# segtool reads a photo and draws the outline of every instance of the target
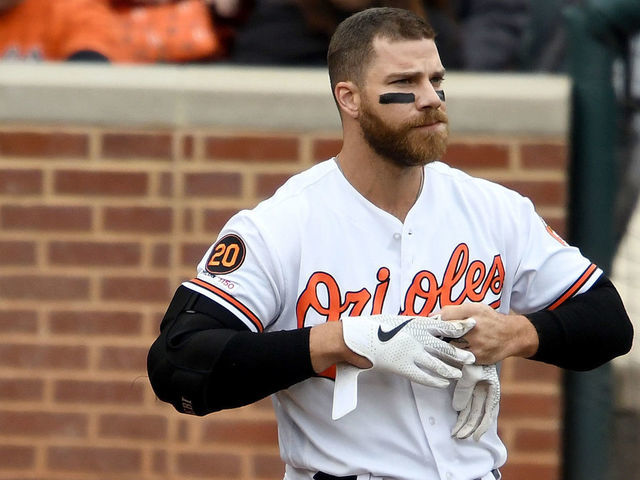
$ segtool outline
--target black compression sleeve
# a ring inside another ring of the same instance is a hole
[[[572,297],[553,310],[544,310],[526,315],[535,327],[539,337],[539,347],[537,353],[530,358],[571,370],[584,371],[598,367],[618,356],[626,353],[630,350],[633,336],[633,328],[620,297],[613,284],[606,276],[602,275],[592,287],[585,293]]]
[[[179,287],[161,324],[161,333],[150,349],[147,361],[150,382],[158,398],[172,404],[179,412],[203,415],[218,410],[246,405],[315,375],[311,363],[309,348],[310,328],[266,333],[253,333],[236,317],[218,304],[184,287]]]
[[[208,382],[207,391],[208,405],[215,410],[238,407],[249,404],[315,375],[311,363],[309,351],[309,340],[310,328],[294,330],[264,333],[238,332],[228,341],[212,372],[212,381]]]

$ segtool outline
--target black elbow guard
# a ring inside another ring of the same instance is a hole
[[[238,332],[229,329],[217,319],[192,309],[202,296],[182,286],[176,292],[161,325],[161,334],[151,346],[147,359],[147,368],[151,385],[158,398],[173,405],[179,412],[202,416],[217,410],[210,407],[207,400],[207,387],[211,373],[225,345]]]

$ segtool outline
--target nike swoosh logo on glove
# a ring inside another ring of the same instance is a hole
[[[383,331],[381,326],[379,326],[377,334],[380,341],[382,342],[386,342],[390,340],[403,328],[410,322],[414,319],[411,318],[400,324],[394,328],[387,332]]]

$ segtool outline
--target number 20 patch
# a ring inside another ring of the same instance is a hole
[[[220,239],[214,246],[206,264],[206,270],[212,274],[226,274],[234,271],[240,267],[245,259],[246,249],[244,242],[240,237],[234,234],[229,234]]]

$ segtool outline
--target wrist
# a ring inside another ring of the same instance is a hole
[[[539,337],[536,329],[529,319],[523,315],[512,315],[512,321],[516,329],[514,337],[515,341],[512,356],[527,358],[532,357],[537,352],[539,344]]]
[[[309,346],[311,362],[313,368],[316,373],[320,373],[324,371],[328,368],[338,363],[343,362],[349,363],[361,368],[369,368],[372,364],[365,358],[355,353],[348,348],[344,341],[341,321],[335,322],[328,322],[311,327],[309,342]]]

